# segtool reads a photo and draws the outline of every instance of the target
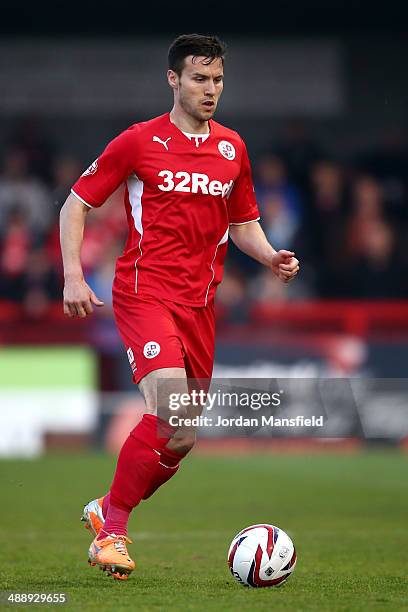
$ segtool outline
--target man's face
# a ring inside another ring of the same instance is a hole
[[[209,59],[201,56],[195,57],[191,55],[186,57],[183,69],[180,78],[174,71],[168,70],[168,76],[169,82],[175,93],[175,98],[184,111],[199,121],[208,121],[214,115],[218,101],[223,89],[223,61],[219,58],[214,59],[211,63],[206,63]]]

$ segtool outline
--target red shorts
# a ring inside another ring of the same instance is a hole
[[[126,349],[133,375],[133,379],[136,384],[149,372],[162,368],[177,367],[186,369],[187,378],[200,379],[211,379],[214,357],[215,320],[213,302],[204,307],[190,307],[149,296],[141,296],[130,293],[120,281],[115,280],[113,288],[113,308],[117,327]]]

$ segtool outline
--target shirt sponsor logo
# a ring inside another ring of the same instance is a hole
[[[84,177],[86,176],[95,174],[98,168],[98,159],[96,159],[85,171],[81,176]]]
[[[166,192],[171,191],[187,193],[201,193],[205,195],[228,197],[233,187],[233,180],[223,184],[220,180],[210,180],[207,174],[199,173],[192,173],[191,175],[187,172],[181,171],[174,173],[169,170],[162,170],[157,174],[163,179],[161,184],[158,184],[158,188],[162,191]]]
[[[219,151],[223,157],[230,161],[234,160],[236,155],[235,148],[230,142],[224,140],[219,142],[218,147]]]
[[[144,346],[143,353],[146,359],[152,359],[158,356],[160,352],[161,349],[160,344],[154,341],[148,341]]]

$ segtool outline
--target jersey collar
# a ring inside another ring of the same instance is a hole
[[[211,118],[208,122],[209,126],[209,134],[208,138],[197,147],[194,141],[189,139],[170,119],[170,111],[167,115],[167,119],[174,134],[178,135],[178,139],[190,144],[195,150],[201,150],[213,139],[215,130],[215,126],[213,121]]]

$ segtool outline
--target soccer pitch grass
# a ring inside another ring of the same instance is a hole
[[[261,455],[221,457],[190,456],[174,479],[135,511],[130,524],[130,536],[135,540],[129,549],[138,567],[127,582],[117,582],[87,564],[87,548],[91,539],[79,520],[83,504],[104,492],[111,478],[114,460],[104,455],[53,455],[32,461],[0,460],[1,492],[1,546],[0,588],[17,592],[68,593],[67,608],[75,610],[208,611],[365,611],[408,610],[407,568],[408,554],[407,524],[408,520],[407,457],[395,452],[376,452],[353,455]],[[281,589],[247,589],[236,583],[227,569],[226,556],[229,542],[240,529],[257,522],[268,522],[282,527],[293,538],[298,554],[298,564],[293,576]]]

